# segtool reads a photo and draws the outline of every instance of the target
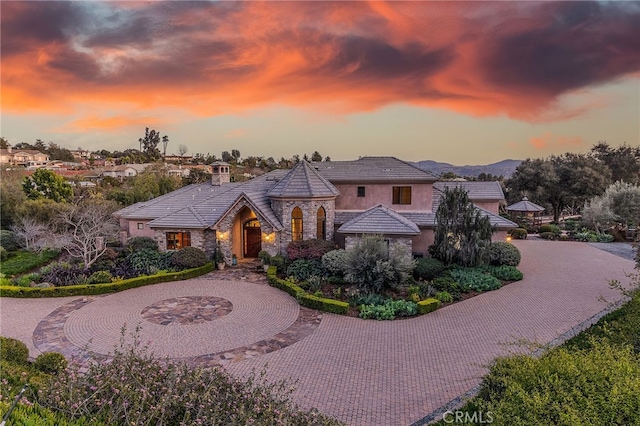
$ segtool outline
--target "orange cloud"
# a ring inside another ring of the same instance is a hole
[[[554,120],[581,114],[590,104],[565,106],[561,97],[617,78],[638,78],[640,59],[637,30],[640,8],[623,2],[600,3],[592,2],[236,2],[106,2],[89,9],[76,2],[23,2],[1,2],[2,59],[2,109],[11,112],[56,112],[86,114],[85,118],[69,125],[78,128],[111,128],[128,125],[125,117],[104,116],[86,106],[97,102],[105,106],[126,104],[135,109],[177,108],[202,116],[234,113],[271,104],[310,108],[337,114],[367,111],[398,103],[446,109],[477,116],[505,115],[527,121]]]
[[[547,132],[541,137],[534,137],[530,138],[529,142],[536,150],[549,150],[563,148],[569,149],[584,146],[584,141],[579,137],[568,137],[556,135]]]

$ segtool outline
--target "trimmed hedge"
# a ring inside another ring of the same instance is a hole
[[[438,309],[441,305],[440,301],[434,298],[429,298],[418,302],[417,303],[418,314],[424,314],[432,312]]]
[[[12,338],[8,338],[0,335],[0,359],[22,365],[26,365],[28,363],[29,351],[26,345],[22,341]]]
[[[214,267],[213,263],[209,263],[199,268],[195,268],[177,272],[165,273],[128,279],[110,283],[90,285],[75,285],[60,287],[39,288],[31,287],[0,286],[0,296],[5,297],[56,297],[90,295],[96,295],[119,292],[120,291],[159,283],[190,279],[212,271]]]
[[[528,233],[526,229],[522,228],[515,228],[509,231],[509,236],[510,234],[512,238],[517,239],[523,240],[527,239]]]

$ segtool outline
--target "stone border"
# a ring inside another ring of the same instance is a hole
[[[271,337],[246,346],[238,347],[233,350],[182,358],[168,358],[173,361],[179,361],[196,366],[212,367],[218,365],[224,365],[276,351],[291,345],[303,339],[313,333],[319,325],[322,319],[322,313],[308,308],[300,307],[298,317],[291,326]],[[83,362],[91,358],[108,359],[109,356],[77,347],[68,340],[64,332],[64,325],[72,313],[84,307],[102,296],[93,296],[76,299],[58,308],[38,323],[33,333],[33,342],[35,347],[42,352],[49,352],[54,351],[62,353],[65,357]]]
[[[628,296],[611,304],[606,308],[584,321],[575,326],[552,340],[547,344],[542,347],[530,352],[529,355],[536,357],[540,357],[548,350],[559,346],[587,329],[598,322],[604,316],[617,310],[625,303],[629,300]],[[440,420],[445,412],[462,408],[468,400],[476,396],[480,392],[481,384],[478,384],[462,394],[413,423],[409,426],[420,426],[429,424]]]

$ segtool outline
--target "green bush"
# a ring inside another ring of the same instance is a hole
[[[87,280],[87,284],[96,284],[109,283],[113,281],[113,279],[112,274],[108,271],[97,271],[92,274]]]
[[[538,231],[540,234],[545,233],[551,233],[556,235],[556,236],[560,234],[561,232],[560,227],[556,225],[550,224],[544,224],[539,227]]]
[[[510,234],[512,238],[516,239],[523,240],[527,239],[528,233],[526,229],[522,228],[516,228],[509,231],[509,236]]]
[[[424,314],[435,311],[441,306],[441,302],[434,298],[430,298],[417,302],[417,312],[420,314]]]
[[[274,266],[279,270],[284,270],[285,262],[286,262],[285,258],[281,255],[276,255],[270,258],[270,265]]]
[[[297,281],[305,281],[312,276],[317,275],[323,275],[323,270],[321,264],[319,260],[315,260],[297,259],[291,263],[287,269],[286,274],[288,276],[294,277]]]
[[[0,359],[18,364],[25,365],[28,363],[29,351],[27,347],[24,343],[19,340],[11,338],[0,336]]]
[[[10,251],[17,251],[20,247],[18,240],[13,232],[9,230],[0,230],[0,246],[4,248],[5,250]]]
[[[157,251],[159,250],[158,244],[156,240],[152,238],[148,237],[134,237],[127,240],[125,244],[125,248],[130,252],[134,252],[145,249]]]
[[[59,253],[53,250],[44,250],[43,252],[37,253],[26,251],[19,251],[15,253],[8,259],[0,264],[0,271],[8,276],[18,275],[29,271],[37,267],[48,263],[57,257]]]
[[[282,280],[276,276],[276,267],[272,265],[268,269],[267,274],[267,278],[270,285],[286,292],[292,296],[297,298],[299,293],[304,293],[304,290],[293,282],[288,280]]]
[[[83,267],[77,264],[73,264],[66,262],[54,262],[40,269],[39,273],[43,282],[47,282],[52,284],[57,287],[58,287],[82,284],[86,283],[87,276],[85,275],[85,271]]]
[[[505,281],[518,281],[523,279],[523,275],[521,271],[519,271],[516,267],[507,265],[500,265],[502,266],[494,267],[490,268],[489,272],[495,277],[500,280]]]
[[[197,268],[202,266],[207,263],[207,257],[205,253],[200,249],[195,247],[186,247],[179,250],[172,255],[171,259],[171,263],[176,266],[183,268]]]
[[[175,281],[188,279],[196,277],[212,271],[214,267],[213,263],[209,263],[199,268],[195,268],[177,272],[164,272],[153,275],[134,278],[104,284],[82,285],[73,285],[62,287],[38,288],[30,287],[30,288],[7,286],[0,287],[0,296],[5,297],[54,297],[107,294],[138,287],[165,282]]]
[[[347,252],[341,248],[337,250],[333,250],[326,253],[322,256],[322,265],[328,275],[334,276],[343,277],[345,273],[347,260]]]
[[[387,301],[391,300],[389,297],[374,293],[367,293],[363,294],[357,293],[349,298],[349,302],[351,306],[370,305],[384,305]]]
[[[7,260],[8,256],[8,252],[4,247],[0,246],[0,261],[4,261]]]
[[[293,261],[298,259],[313,260],[320,260],[324,254],[335,249],[336,247],[334,242],[326,240],[316,239],[311,239],[309,240],[299,240],[290,242],[286,249],[288,260]]]
[[[33,364],[33,367],[42,372],[50,374],[56,374],[63,370],[67,367],[68,363],[66,359],[62,354],[55,352],[46,352],[37,356]]]
[[[438,292],[435,294],[435,298],[441,302],[444,303],[449,303],[453,301],[453,296],[449,293],[445,291],[441,291],[443,292]]]
[[[265,250],[260,250],[258,254],[258,258],[260,258],[262,263],[268,265],[269,265],[270,259],[271,259],[271,255]]]
[[[391,320],[398,316],[412,316],[417,314],[417,304],[411,301],[387,299],[383,304],[360,305],[360,317],[364,319]]]
[[[558,237],[558,235],[552,232],[541,232],[543,233],[539,233],[539,237],[546,240],[556,240]]]
[[[489,248],[490,258],[490,264],[497,266],[503,265],[518,266],[521,260],[521,255],[519,249],[511,243],[501,242],[492,242]]]
[[[421,279],[426,280],[432,280],[441,274],[445,270],[445,266],[440,260],[433,258],[420,258],[416,260],[416,265],[414,271],[414,276]]]
[[[445,291],[451,294],[455,298],[459,297],[461,290],[460,284],[454,279],[449,275],[444,275],[446,276],[439,277],[433,280],[431,284],[435,290],[440,291]]]
[[[450,272],[453,279],[459,283],[462,290],[467,291],[471,290],[479,292],[489,291],[497,289],[501,287],[500,281],[492,275],[483,272],[475,268],[462,268],[458,269],[455,269]]]
[[[316,309],[321,311],[343,315],[347,314],[349,309],[349,305],[348,303],[332,299],[324,298],[312,295],[303,292],[298,294],[297,297],[301,305],[311,309]]]

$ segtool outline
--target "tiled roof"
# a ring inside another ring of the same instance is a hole
[[[525,196],[522,200],[506,207],[506,211],[529,212],[540,212],[545,210],[545,208],[534,203],[530,201]]]
[[[417,225],[386,206],[380,204],[360,214],[342,225],[337,232],[348,234],[377,234],[408,235],[418,235],[420,231]]]
[[[440,191],[444,191],[445,188],[452,189],[456,187],[460,187],[466,190],[470,199],[473,200],[504,200],[505,197],[499,182],[493,181],[488,182],[480,181],[442,181],[434,183],[434,187]]]
[[[320,174],[332,182],[371,182],[378,181],[382,182],[395,181],[430,182],[435,182],[438,177],[411,164],[393,157],[363,157],[353,161],[340,161],[318,162],[312,163],[312,166],[320,172]]]
[[[340,194],[336,187],[321,175],[306,161],[302,160],[297,163],[267,194],[271,197],[302,198],[327,196],[334,197]]]
[[[186,228],[203,229],[209,226],[193,207],[191,206],[169,214],[163,217],[153,220],[148,223],[148,226],[154,228],[171,228],[175,227]]]

